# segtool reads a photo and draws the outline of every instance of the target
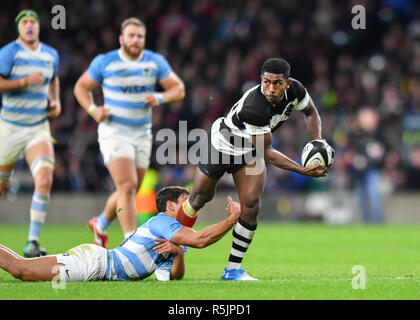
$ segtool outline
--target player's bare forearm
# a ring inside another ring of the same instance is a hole
[[[320,177],[325,176],[327,169],[316,165],[304,167],[300,165],[296,162],[280,152],[272,148],[272,133],[266,133],[261,140],[261,136],[253,136],[252,138],[253,144],[256,148],[258,153],[264,152],[264,159],[274,166],[278,168],[296,172],[300,174],[309,176],[314,177]]]
[[[304,119],[307,127],[312,137],[312,139],[322,139],[322,128],[321,119],[318,112],[311,99],[310,99],[308,104],[306,108],[301,111],[304,115]]]
[[[175,255],[174,254],[174,259],[171,270],[171,279],[179,280],[182,279],[185,273],[185,269],[184,252],[182,247],[180,247],[180,252]]]
[[[13,80],[6,79],[0,76],[0,94],[2,94],[5,92],[13,91],[21,88],[27,86],[27,82],[26,78],[24,78]]]
[[[48,117],[53,118],[57,117],[61,112],[60,91],[60,84],[59,79],[58,77],[54,77],[51,82],[49,86],[48,99],[50,103],[49,109],[47,115]]]
[[[240,213],[240,208],[239,204],[235,205],[235,203],[229,197],[229,205],[226,210],[230,213],[230,216],[218,223],[207,227],[203,229],[198,232],[194,231],[192,228],[186,227],[181,228],[173,237],[171,240],[172,243],[180,245],[185,245],[190,246],[196,248],[203,248],[208,246],[216,242],[222,238],[236,223],[239,217]]]
[[[59,101],[60,99],[60,82],[58,77],[54,77],[51,82],[49,86],[48,100],[49,99],[51,101]]]
[[[291,159],[276,150],[271,148],[269,151],[266,151],[266,159],[273,165],[279,168],[291,171],[304,175],[316,178],[326,176],[328,168],[322,166],[321,164],[317,165],[313,165],[304,167],[300,165]]]
[[[185,86],[183,82],[175,73],[171,73],[171,75],[161,81],[160,83],[164,89],[162,93],[163,102],[165,103],[169,103],[176,102],[182,100],[185,96]]]
[[[171,103],[176,102],[182,100],[185,96],[185,88],[183,84],[177,84],[169,89],[163,92],[162,91],[162,96],[164,103]]]
[[[268,148],[270,149],[265,150],[265,158],[269,163],[278,168],[286,170],[293,171],[298,173],[303,174],[303,171],[304,167],[303,167],[296,162],[280,152],[272,148]]]
[[[159,244],[153,248],[156,252],[156,253],[161,254],[168,253],[174,256],[174,258],[170,274],[172,279],[182,279],[185,273],[184,251],[183,247],[175,244],[165,239],[156,239],[155,241]]]
[[[93,89],[99,85],[90,78],[87,72],[85,72],[79,79],[76,83],[73,91],[74,95],[76,98],[81,107],[87,111],[88,111],[89,107],[94,103],[92,92]]]
[[[207,227],[198,232],[198,244],[197,248],[203,248],[208,246],[216,242],[222,238],[237,222],[237,218],[235,219],[230,217],[217,224]]]

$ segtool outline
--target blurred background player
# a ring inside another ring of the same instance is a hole
[[[351,135],[349,135],[350,144],[355,153],[352,163],[355,176],[357,180],[356,193],[362,215],[363,222],[370,223],[380,223],[384,222],[383,206],[380,187],[382,178],[382,169],[386,160],[385,156],[388,147],[380,125],[380,114],[373,108],[364,107],[357,112],[357,123]]]
[[[80,245],[62,254],[48,256],[35,259],[24,259],[8,248],[0,244],[0,267],[19,279],[29,281],[51,281],[59,278],[62,281],[128,280],[144,279],[155,272],[157,280],[164,281],[183,278],[185,272],[184,251],[183,245],[198,248],[204,248],[218,241],[235,225],[240,213],[240,205],[229,198],[226,210],[229,214],[227,218],[216,224],[207,227],[197,232],[183,225],[175,219],[176,214],[190,192],[186,189],[177,186],[164,188],[157,193],[156,204],[160,213],[141,226],[127,239],[118,247],[112,250],[107,250],[97,245],[89,244]]]
[[[0,196],[6,192],[12,172],[17,161],[21,156],[25,156],[34,180],[35,188],[30,209],[30,225],[28,241],[24,249],[24,256],[29,257],[36,257],[47,254],[45,249],[39,247],[39,238],[42,226],[46,219],[47,209],[53,180],[54,158],[53,139],[51,135],[48,119],[57,117],[61,111],[59,80],[57,75],[59,60],[57,50],[39,41],[40,26],[37,12],[30,10],[23,10],[17,16],[15,20],[19,38],[0,49],[0,92],[2,96],[2,107],[0,117]]]
[[[152,143],[151,123],[152,107],[156,107],[162,104],[178,101],[184,98],[185,90],[183,82],[172,70],[169,64],[163,56],[150,50],[145,49],[146,27],[142,21],[136,18],[128,18],[122,22],[119,40],[121,46],[119,50],[115,50],[98,56],[93,60],[89,68],[80,78],[74,87],[74,93],[79,103],[98,123],[98,139],[102,156],[116,187],[116,191],[108,198],[104,212],[97,218],[93,218],[89,223],[95,237],[95,243],[107,248],[107,240],[106,231],[118,211],[118,216],[125,238],[135,231],[137,219],[135,204],[135,197],[150,162]],[[98,108],[94,103],[91,91],[101,85],[104,96],[104,106]],[[164,92],[155,92],[155,86],[158,82],[163,88]]]
[[[211,201],[216,191],[216,186],[225,172],[232,174],[239,197],[241,208],[241,215],[233,231],[233,243],[227,266],[222,276],[222,280],[256,280],[245,273],[241,268],[243,258],[253,238],[257,225],[257,219],[261,204],[261,197],[264,190],[266,179],[266,169],[264,159],[276,167],[312,177],[320,177],[326,175],[328,169],[318,165],[303,167],[272,147],[272,132],[279,128],[289,117],[293,110],[301,111],[303,115],[312,139],[322,139],[321,130],[321,119],[305,87],[298,81],[290,77],[290,65],[284,59],[272,58],[264,62],[261,72],[261,83],[249,89],[231,109],[227,116],[216,120],[209,131],[208,154],[201,158],[194,177],[194,186],[190,195],[178,212],[177,219],[185,225],[192,227],[197,219],[197,213],[207,202]],[[246,157],[256,150],[255,157]]]

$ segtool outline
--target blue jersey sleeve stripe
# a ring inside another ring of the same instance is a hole
[[[104,104],[107,106],[114,106],[119,108],[132,109],[145,109],[151,106],[143,102],[133,102],[117,100],[105,97],[104,98]]]
[[[110,280],[111,278],[111,264],[112,256],[112,252],[113,251],[109,250],[107,252],[107,265],[105,277],[106,280]]]
[[[3,113],[4,112],[8,112],[21,114],[30,115],[46,115],[46,113],[47,113],[45,108],[42,109],[34,108],[14,107],[4,106],[2,108]]]
[[[127,118],[111,115],[108,120],[111,122],[115,122],[115,123],[124,125],[129,126],[136,127],[140,127],[150,123],[151,121],[151,117],[142,118],[138,119]]]
[[[113,249],[115,250],[112,250],[112,255],[114,263],[114,268],[117,275],[117,279],[120,280],[129,280],[129,278],[124,269],[121,261],[115,251],[117,249]]]
[[[46,121],[47,119],[46,117],[40,120],[33,123],[26,123],[18,121],[14,121],[7,119],[6,119],[1,115],[0,114],[0,119],[3,121],[17,126],[28,127],[39,125]]]
[[[177,229],[173,230],[174,231],[170,233],[169,240],[171,240],[174,235],[181,229],[182,229],[183,225],[180,225]]]
[[[129,250],[123,247],[119,247],[115,249],[117,250],[125,256],[127,257],[127,258],[133,266],[135,268],[136,272],[140,279],[142,279],[150,275],[149,273],[137,255]]]
[[[46,61],[43,60],[29,59],[18,58],[14,60],[14,66],[25,66],[36,67],[47,68],[49,67]]]
[[[4,94],[4,97],[13,98],[25,99],[34,100],[41,100],[39,101],[45,100],[49,97],[47,96],[49,95],[41,93],[23,92],[9,92]]]
[[[23,75],[10,75],[8,78],[8,79],[13,80],[20,79],[26,77]],[[51,77],[44,77],[44,84],[49,84],[53,78]]]
[[[140,236],[136,234],[133,234],[130,239],[135,242],[139,244],[145,245],[146,246],[149,242],[154,244],[152,245],[154,246],[158,244],[154,241],[154,239],[147,237]]]
[[[120,78],[138,76],[146,76],[143,74],[143,70],[140,68],[138,69],[124,69],[108,71],[105,71],[104,76],[104,78]],[[152,74],[147,77],[153,77],[153,74]]]
[[[12,42],[7,45],[1,48],[0,51],[0,74],[5,77],[8,78],[12,69],[13,65],[13,61],[15,57],[18,50],[18,46],[16,42]]]

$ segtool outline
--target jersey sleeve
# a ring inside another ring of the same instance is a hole
[[[0,62],[1,60],[0,67],[0,75],[6,78],[8,78],[12,69],[13,65],[14,57],[14,51],[10,45],[4,47],[0,49]]]
[[[103,71],[104,55],[98,55],[98,56],[94,58],[94,59],[91,63],[88,69],[88,73],[89,75],[94,81],[98,83],[102,83],[103,79]]]
[[[158,81],[159,81],[167,77],[172,73],[172,69],[170,65],[166,59],[160,54],[157,54],[156,52],[155,61],[157,64],[158,68],[158,72],[157,77]]]
[[[299,111],[303,110],[308,104],[309,102],[310,97],[306,89],[300,82],[296,80],[296,87],[295,87],[297,99],[298,99],[298,103],[296,104],[294,108]]]
[[[179,231],[183,226],[182,224],[175,219],[166,216],[159,219],[155,219],[153,222],[149,227],[151,231],[155,236],[166,239],[166,240],[170,241],[175,233]]]

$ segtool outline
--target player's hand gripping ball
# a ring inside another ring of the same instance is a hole
[[[328,143],[323,140],[313,140],[308,142],[303,149],[301,160],[302,166],[307,167],[305,166],[321,164],[325,167],[329,167],[333,164],[334,158],[334,150]]]

